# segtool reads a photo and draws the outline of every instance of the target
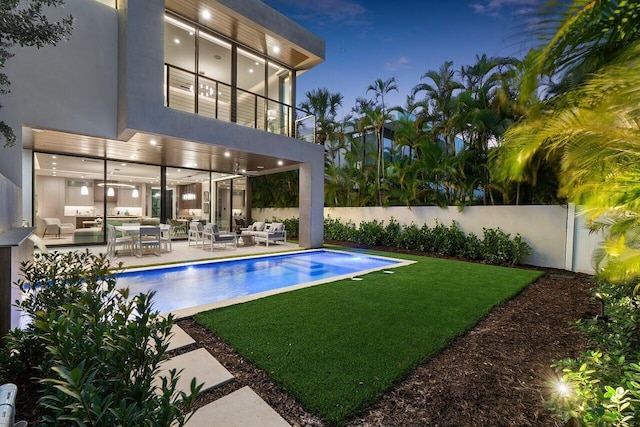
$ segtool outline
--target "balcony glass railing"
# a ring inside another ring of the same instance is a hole
[[[307,141],[314,142],[315,117],[307,112],[257,94],[252,93],[178,67],[165,63],[165,80],[164,91],[165,105],[172,108],[274,133]]]

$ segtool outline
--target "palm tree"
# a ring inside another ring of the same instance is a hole
[[[444,144],[446,152],[451,155],[455,155],[455,137],[456,133],[453,120],[456,112],[456,103],[454,97],[454,92],[459,91],[465,87],[455,79],[455,71],[451,68],[454,62],[450,61],[446,61],[437,71],[431,69],[421,76],[421,79],[429,78],[433,84],[426,83],[422,83],[415,86],[412,90],[411,95],[414,96],[419,92],[425,91],[425,102],[429,109],[423,112],[428,115],[428,121],[432,123],[432,131],[439,136]]]
[[[342,106],[343,95],[339,93],[330,93],[327,88],[320,88],[307,92],[305,95],[307,99],[299,104],[299,108],[309,112],[316,116],[316,143],[324,145],[326,141],[332,139],[336,116],[338,107]]]
[[[640,275],[640,239],[637,231],[640,224],[640,188],[637,177],[640,172],[640,63],[640,21],[637,17],[637,2],[576,0],[558,14],[553,33],[548,42],[537,54],[533,72],[528,74],[524,85],[531,85],[542,74],[551,75],[551,83],[539,108],[532,109],[524,121],[506,131],[499,169],[495,171],[503,179],[524,180],[533,163],[542,158],[559,164],[560,193],[571,201],[584,206],[594,227],[608,229],[609,235],[603,247],[595,253],[600,273],[610,280],[623,281]]]

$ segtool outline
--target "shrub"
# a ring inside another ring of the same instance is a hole
[[[424,241],[424,235],[421,229],[416,226],[415,222],[404,228],[398,237],[398,247],[403,249],[416,250],[424,251],[425,242]]]
[[[345,224],[341,223],[339,218],[333,220],[330,216],[324,219],[324,239],[330,240],[356,242],[358,241],[357,236],[357,231],[355,225],[350,220]]]
[[[401,225],[392,217],[389,222],[384,228],[380,240],[380,245],[388,247],[397,247],[399,243],[402,230]]]
[[[512,240],[510,236],[499,228],[495,229],[489,229],[483,228],[483,260],[490,264],[505,265],[514,265],[520,262],[523,257],[530,254],[531,250],[530,246],[525,242],[519,234]]]
[[[38,402],[45,425],[115,425],[128,426],[151,425],[183,425],[186,420],[181,410],[181,405],[190,410],[199,388],[192,380],[190,395],[176,392],[177,372],[172,372],[169,378],[157,386],[153,381],[167,350],[169,333],[173,320],[173,316],[162,317],[152,310],[152,294],[142,294],[129,298],[129,289],[117,289],[114,271],[105,255],[93,255],[88,252],[36,254],[32,261],[23,263],[21,269],[23,278],[16,283],[26,295],[23,301],[15,304],[30,318],[30,324],[22,331],[13,331],[6,337],[0,358],[1,375],[7,380],[20,383],[26,378],[35,378],[42,387],[42,396]]]
[[[579,358],[556,361],[553,365],[559,376],[546,403],[555,416],[566,422],[573,421],[575,425],[625,426],[640,425],[640,419],[640,318],[638,312],[640,301],[637,296],[630,296],[629,287],[610,285],[601,281],[597,289],[602,297],[606,316],[577,322],[578,328],[588,336],[593,349],[585,352]]]
[[[383,222],[378,222],[377,220],[369,221],[362,221],[358,229],[358,243],[360,243],[371,246],[380,245],[381,243],[384,231]]]
[[[481,239],[474,233],[469,233],[466,237],[464,244],[463,251],[461,255],[463,257],[470,260],[478,260],[482,259],[483,253],[483,243]]]
[[[513,239],[499,228],[495,229],[484,229],[482,240],[471,232],[467,237],[454,220],[449,227],[437,222],[433,228],[429,228],[427,224],[423,224],[420,228],[413,223],[408,226],[402,227],[393,217],[386,226],[377,220],[361,222],[357,229],[353,223],[349,222],[342,224],[339,219],[327,217],[324,221],[324,238],[330,240],[356,242],[371,246],[380,245],[452,256],[457,256],[471,260],[481,260],[491,264],[514,265],[520,262],[524,256],[530,254],[531,248],[518,233]]]

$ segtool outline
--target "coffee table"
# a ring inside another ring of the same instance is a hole
[[[238,236],[238,244],[241,246],[252,246],[255,244],[255,240],[253,235],[247,234],[246,235],[242,235]]]

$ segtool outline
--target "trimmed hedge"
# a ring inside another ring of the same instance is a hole
[[[327,217],[324,221],[324,236],[325,240],[344,241],[373,246],[385,246],[449,256],[454,256],[470,260],[481,261],[489,264],[504,265],[514,265],[519,263],[523,257],[531,253],[531,248],[518,233],[513,237],[499,228],[495,229],[483,228],[483,234],[482,239],[473,233],[466,235],[460,230],[455,221],[448,227],[440,223],[431,228],[425,224],[420,227],[413,223],[407,226],[401,226],[393,217],[386,226],[382,220],[362,221],[358,227],[350,221],[343,223],[338,219]]]

